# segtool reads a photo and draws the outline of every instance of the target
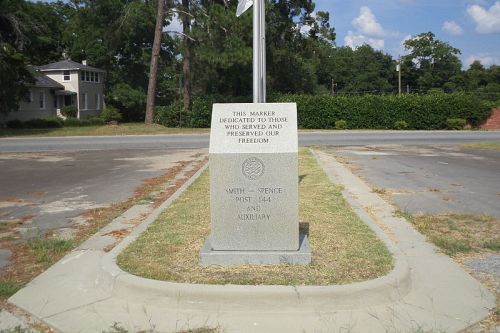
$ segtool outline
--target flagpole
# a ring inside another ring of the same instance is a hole
[[[266,103],[266,60],[265,37],[265,0],[254,0],[253,7],[253,103]]]

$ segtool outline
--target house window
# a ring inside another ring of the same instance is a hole
[[[87,70],[85,73],[85,81],[90,81],[90,74]]]
[[[97,71],[95,74],[95,82],[99,82],[99,74]]]
[[[82,102],[83,108],[81,109],[86,110],[88,109],[88,95],[87,93],[83,93],[82,96]]]
[[[65,70],[64,72],[63,70],[63,81],[70,81],[71,79],[70,75],[70,71],[69,70]]]
[[[85,71],[82,71],[81,74],[81,81],[85,81]]]
[[[26,94],[24,101],[25,99],[25,102],[29,103],[33,102],[33,94],[31,90]]]
[[[46,108],[45,91],[44,93],[43,91],[39,93],[39,105],[40,109],[44,109]]]

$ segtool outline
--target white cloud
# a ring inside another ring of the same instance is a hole
[[[468,15],[473,19],[476,24],[476,31],[479,33],[500,33],[500,1],[496,1],[489,9],[476,4],[468,7],[467,10]]]
[[[475,61],[480,61],[482,65],[487,66],[496,65],[500,64],[500,56],[484,53],[481,54],[471,55],[465,59],[464,65],[465,63],[466,67],[468,67]]]
[[[445,21],[443,24],[442,29],[446,32],[450,34],[455,36],[459,36],[463,34],[464,32],[463,28],[455,22],[453,21]]]
[[[360,15],[353,20],[352,23],[353,25],[361,34],[372,37],[384,37],[385,35],[384,29],[383,29],[381,24],[379,23],[369,7],[365,6],[360,8]]]
[[[349,31],[347,36],[345,37],[344,41],[345,45],[350,47],[354,49],[365,44],[367,44],[374,48],[374,49],[381,50],[384,48],[385,43],[383,39],[372,38],[364,35],[362,34],[356,34],[351,31]]]

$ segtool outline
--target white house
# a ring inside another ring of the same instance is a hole
[[[71,105],[76,104],[78,109],[78,118],[85,118],[98,115],[103,108],[104,104],[103,98],[104,78],[105,71],[87,65],[86,61],[79,63],[69,60],[62,61],[37,67],[39,70],[49,78],[64,86],[64,89],[55,92],[58,109],[66,105]]]
[[[80,63],[68,60],[58,62],[36,67],[36,80],[34,85],[30,86],[30,91],[28,96],[20,102],[19,110],[9,113],[5,120],[9,120],[18,119],[23,121],[36,118],[43,118],[60,115],[60,111],[63,106],[70,105],[76,105],[78,110],[78,118],[86,118],[98,115],[104,106],[104,98],[103,98],[105,71],[94,67],[88,66],[85,61]]]

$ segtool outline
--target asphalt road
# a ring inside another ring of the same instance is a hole
[[[327,150],[335,155],[342,157],[342,161],[357,175],[362,177],[374,188],[390,197],[400,210],[415,213],[431,213],[485,214],[500,217],[500,151],[466,149],[451,145],[384,145],[372,145],[374,146],[334,148]]]
[[[144,149],[168,149],[173,148],[182,149],[207,148],[209,144],[209,134],[196,134],[194,135],[169,135],[135,136],[82,137],[40,138],[0,138],[0,152],[31,152],[64,151],[113,150]],[[333,145],[338,146],[353,145],[396,144],[454,144],[463,142],[484,141],[500,141],[500,131],[322,131],[316,131],[312,132],[304,131],[299,133],[299,142],[300,146],[323,145]]]

